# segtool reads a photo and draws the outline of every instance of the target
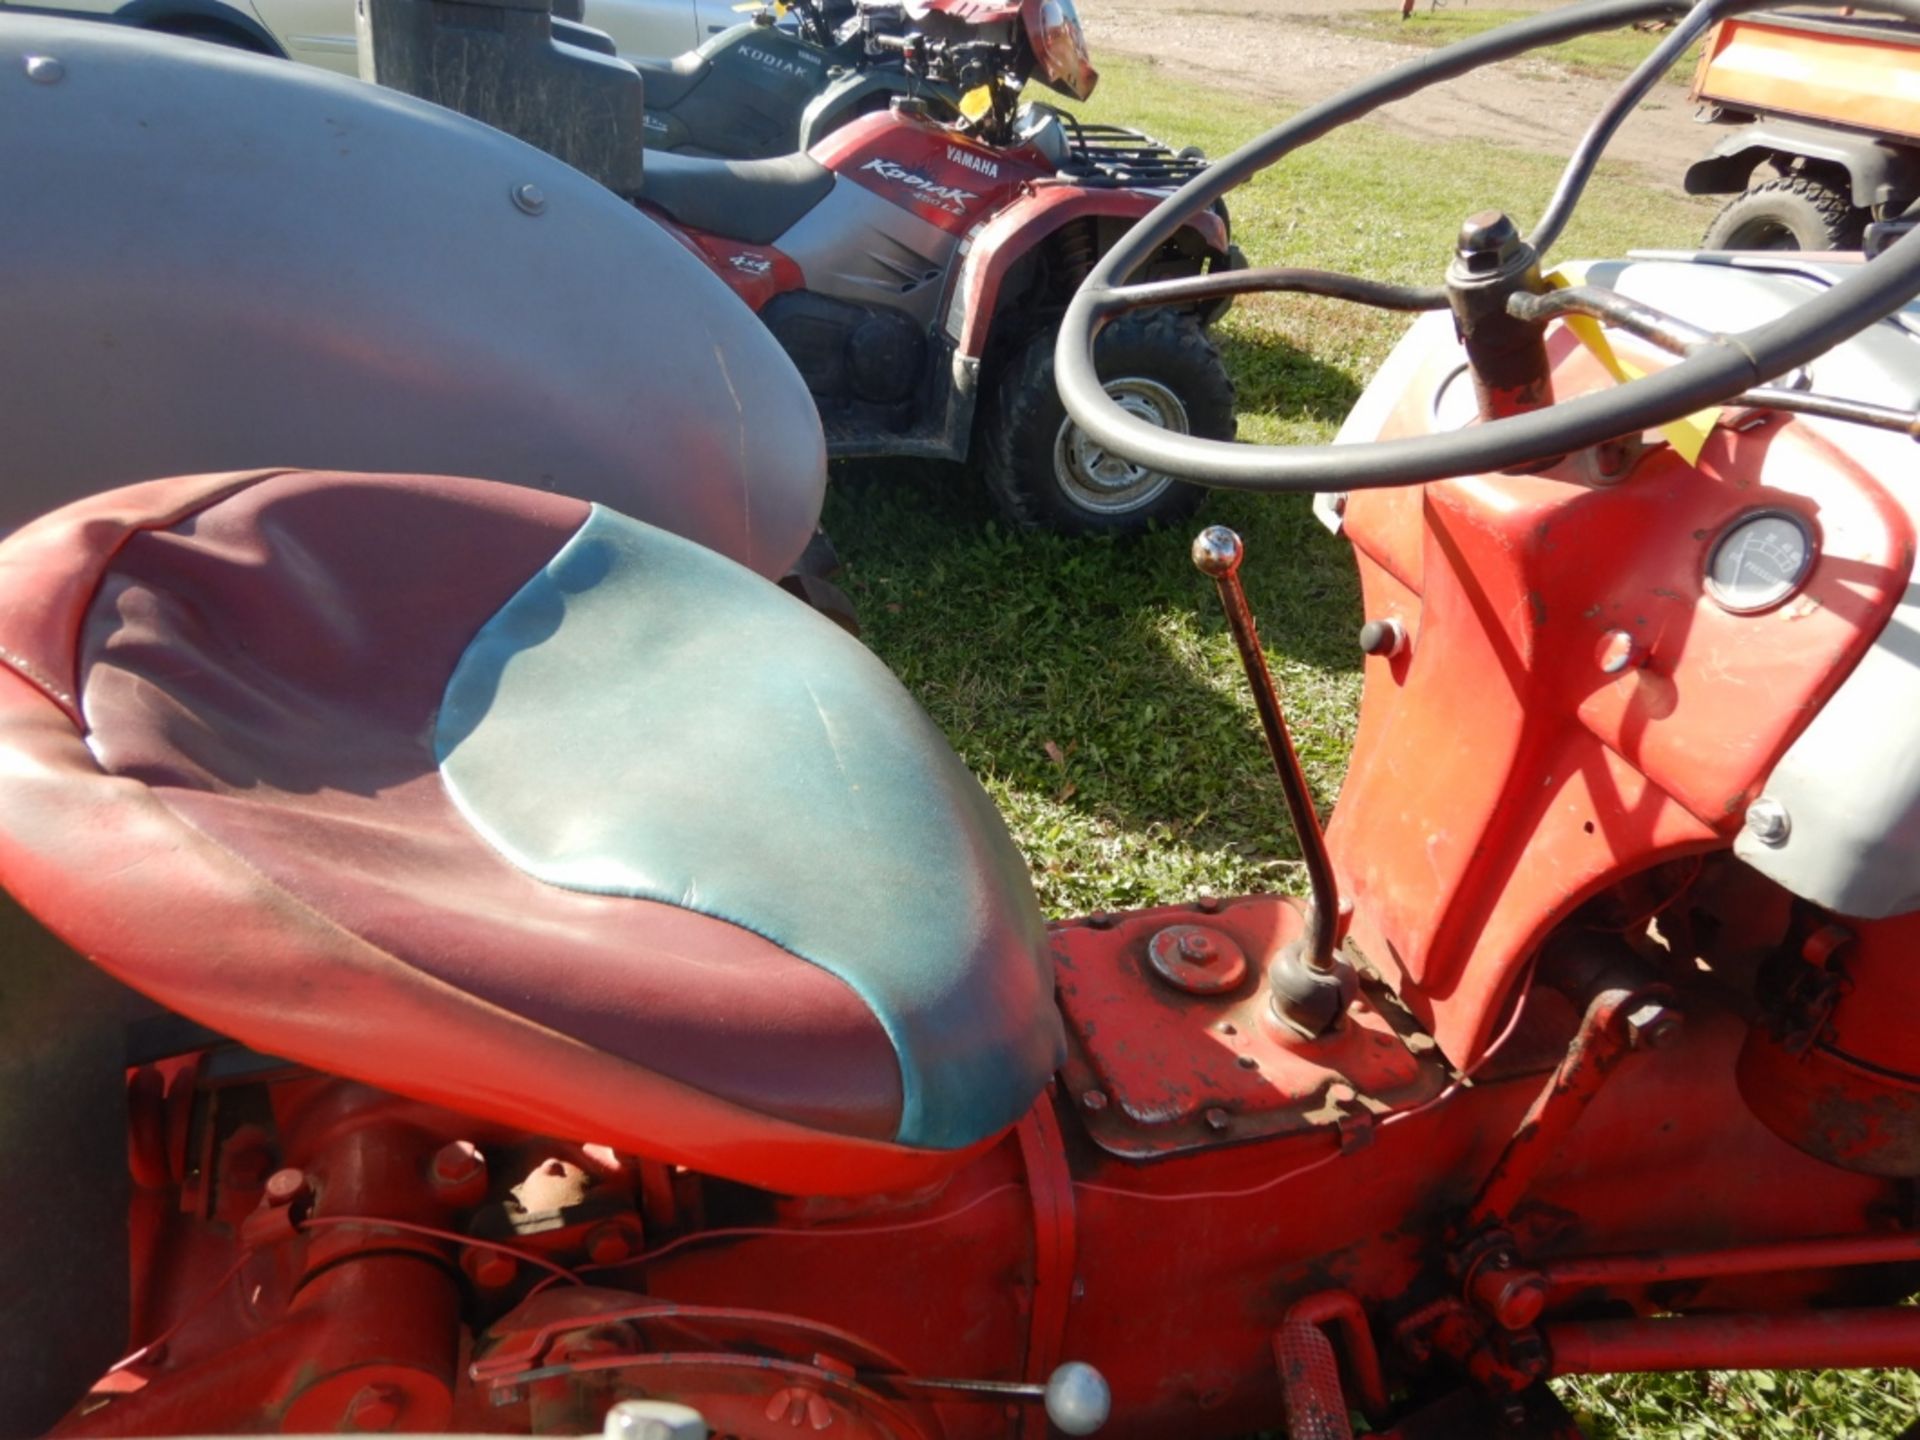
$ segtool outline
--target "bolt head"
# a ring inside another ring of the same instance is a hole
[[[1191,962],[1202,964],[1208,963],[1216,957],[1216,948],[1210,938],[1202,934],[1188,934],[1181,937],[1178,943],[1178,951],[1182,958]]]
[[[462,1253],[461,1262],[462,1268],[474,1284],[484,1289],[501,1289],[512,1283],[518,1272],[518,1264],[514,1257],[499,1251],[470,1246]]]
[[[1217,1132],[1224,1132],[1230,1127],[1231,1117],[1228,1111],[1219,1107],[1211,1107],[1205,1111],[1204,1120],[1207,1127],[1211,1130]]]
[[[510,193],[514,205],[524,213],[534,216],[541,214],[547,207],[547,201],[543,191],[538,185],[528,182],[514,187]]]
[[[55,57],[35,54],[24,57],[24,68],[29,80],[35,83],[49,85],[58,83],[64,76],[64,64]]]
[[[391,1430],[399,1420],[405,1408],[405,1394],[399,1387],[389,1384],[371,1384],[358,1391],[348,1405],[345,1417],[346,1424],[352,1429],[364,1432],[383,1432]]]
[[[1748,807],[1745,817],[1745,828],[1761,843],[1770,847],[1780,847],[1787,843],[1791,833],[1791,819],[1784,806],[1773,797],[1761,796]]]
[[[1099,1112],[1104,1110],[1108,1103],[1108,1097],[1102,1090],[1094,1089],[1083,1093],[1081,1099],[1082,1107],[1091,1112]]]
[[[309,1182],[304,1172],[298,1168],[288,1167],[276,1171],[268,1177],[264,1189],[264,1198],[270,1206],[287,1206],[305,1198],[310,1192]]]
[[[1517,228],[1509,216],[1500,211],[1488,210],[1470,215],[1459,232],[1456,249],[1458,258],[1470,274],[1491,274],[1498,270],[1502,262],[1511,257],[1521,242]]]
[[[1094,1366],[1070,1361],[1054,1369],[1047,1382],[1045,1392],[1045,1406],[1049,1421],[1065,1435],[1080,1436],[1093,1434],[1103,1427],[1111,1413],[1111,1392],[1105,1378]]]
[[[1191,553],[1193,564],[1204,574],[1217,579],[1233,575],[1241,564],[1244,548],[1240,537],[1230,528],[1222,526],[1210,526],[1203,530],[1192,543]]]
[[[1603,673],[1609,675],[1619,675],[1636,664],[1640,656],[1633,638],[1627,631],[1616,629],[1608,632],[1602,636],[1596,648],[1596,662]]]
[[[468,1141],[458,1140],[443,1147],[433,1156],[432,1175],[436,1184],[448,1187],[459,1187],[485,1173],[485,1162],[477,1146]]]

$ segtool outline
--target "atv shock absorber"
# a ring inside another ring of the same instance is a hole
[[[1056,235],[1056,258],[1063,295],[1077,289],[1089,273],[1096,258],[1096,238],[1093,220],[1089,217],[1067,223]]]

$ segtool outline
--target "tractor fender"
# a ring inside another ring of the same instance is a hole
[[[1043,183],[970,231],[962,242],[963,256],[955,271],[947,302],[945,332],[960,357],[977,360],[984,354],[1003,283],[1013,267],[1063,226],[1086,217],[1134,222],[1150,212],[1164,196],[1121,189],[1092,189],[1068,183]],[[1219,263],[1226,263],[1229,247],[1228,225],[1216,211],[1205,210],[1190,218],[1175,239],[1195,242]]]
[[[798,132],[798,150],[808,150],[830,133],[862,113],[886,108],[892,96],[908,94],[911,82],[903,71],[890,69],[861,69],[834,81],[809,101],[802,113]]]
[[[1850,179],[1853,205],[1865,209],[1896,205],[1920,193],[1920,154],[1915,148],[1860,133],[1785,119],[1766,118],[1732,131],[1715,146],[1712,152],[1689,167],[1683,181],[1688,194],[1732,194],[1747,189],[1752,171],[1762,162],[1773,158],[1809,160],[1842,169]]]
[[[113,13],[117,22],[149,30],[167,30],[169,22],[192,21],[230,31],[263,53],[281,59],[289,58],[285,49],[259,21],[241,7],[219,0],[133,0]]]
[[[0,67],[21,75],[26,55],[58,56],[76,83],[0,85],[0,192],[36,199],[0,212],[9,283],[0,297],[0,384],[9,423],[0,461],[0,532],[85,494],[158,476],[279,466],[457,475],[517,483],[597,502],[699,542],[771,577],[785,573],[813,537],[825,485],[825,447],[817,412],[800,376],[766,328],[682,243],[633,206],[558,159],[452,111],[331,72],[117,25],[12,16],[0,32]]]

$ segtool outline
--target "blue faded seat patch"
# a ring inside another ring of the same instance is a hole
[[[448,682],[436,724],[435,749],[444,783],[467,821],[517,867],[555,887],[663,901],[760,934],[843,980],[869,1005],[899,1054],[903,1098],[900,1143],[956,1149],[998,1132],[1027,1110],[1061,1058],[1042,922],[1024,865],[991,802],[917,704],[866,647],[776,587],[694,544],[596,506],[579,531],[474,637]]]

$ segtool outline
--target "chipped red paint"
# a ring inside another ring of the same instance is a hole
[[[1529,956],[1551,928],[1588,896],[1664,859],[1725,846],[1765,775],[1878,634],[1908,580],[1916,542],[1905,513],[1863,463],[1802,427],[1775,423],[1748,430],[1715,428],[1696,469],[1656,446],[1622,484],[1596,486],[1569,472],[1487,477],[1353,495],[1345,513],[1369,619],[1400,618],[1409,638],[1407,658],[1365,660],[1365,698],[1344,794],[1327,832],[1343,890],[1357,905],[1353,936],[1457,1064],[1471,1063],[1490,1041]],[[1795,600],[1765,616],[1734,616],[1703,600],[1700,579],[1707,547],[1735,516],[1760,505],[1788,508],[1817,527],[1824,556]],[[1577,394],[1605,383],[1596,361],[1563,330],[1550,335],[1556,395]],[[1435,372],[1417,379],[1386,434],[1429,430]],[[1610,677],[1594,661],[1600,638],[1618,627],[1637,637],[1639,662]]]

